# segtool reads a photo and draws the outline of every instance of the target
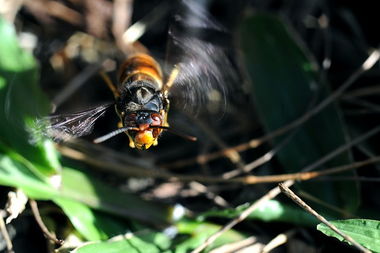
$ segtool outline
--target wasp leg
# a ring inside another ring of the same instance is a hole
[[[127,135],[129,139],[129,144],[130,148],[135,148],[135,146],[134,142],[130,136],[128,135]]]
[[[163,90],[166,97],[168,93],[179,73],[179,71],[180,71],[178,66],[175,66],[171,72],[168,79],[165,84]]]
[[[127,134],[129,141],[129,145],[131,148],[135,148],[135,145],[133,139]],[[118,123],[118,128],[122,128],[123,126],[122,122],[120,120]]]
[[[107,85],[108,87],[112,92],[115,98],[117,98],[121,95],[120,94],[118,90],[111,80],[110,79],[108,75],[103,71],[100,71],[100,74],[103,79]]]

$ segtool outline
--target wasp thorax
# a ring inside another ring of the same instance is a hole
[[[141,80],[137,80],[125,86],[121,93],[120,97],[118,98],[117,105],[117,109],[120,115],[123,112],[130,112],[143,110],[150,111],[158,112],[162,110],[164,106],[163,105],[163,99],[160,91],[156,90],[153,83]]]

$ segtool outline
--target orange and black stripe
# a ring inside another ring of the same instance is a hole
[[[123,86],[124,85],[132,82],[138,80],[150,80],[152,83],[158,85],[157,90],[161,90],[163,81],[162,72],[160,67],[158,63],[150,56],[146,54],[137,54],[131,56],[124,62],[120,68],[119,79],[119,85]]]

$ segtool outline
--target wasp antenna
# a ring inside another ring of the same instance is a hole
[[[151,128],[158,128],[162,129],[179,136],[185,139],[192,141],[197,141],[197,138],[193,136],[187,135],[183,133],[181,133],[167,126],[151,126]]]
[[[120,94],[118,90],[113,83],[109,77],[104,71],[100,71],[100,73],[99,73],[103,80],[104,80],[108,87],[112,92],[115,98],[117,98],[121,95]]]
[[[99,143],[103,142],[115,136],[128,130],[133,130],[137,128],[131,127],[124,127],[113,131],[103,136],[96,138],[93,142],[98,144]]]

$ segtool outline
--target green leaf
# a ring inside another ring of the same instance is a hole
[[[190,252],[190,250],[194,249],[203,243],[210,236],[220,230],[222,226],[206,222],[199,222],[183,219],[176,224],[179,233],[188,235],[186,239],[180,242],[175,245],[175,253],[183,253]],[[232,229],[222,234],[217,240],[208,247],[206,251],[230,243],[239,241],[245,239],[246,237],[245,235],[236,231]]]
[[[248,216],[247,219],[253,219],[260,220],[268,222],[287,222],[299,225],[314,226],[319,222],[315,217],[299,208],[290,205],[284,204],[276,200],[269,200],[262,205]],[[202,214],[197,219],[203,220],[209,217],[219,217],[228,218],[228,219],[237,217],[252,204],[248,203],[232,209],[226,209],[218,211],[209,211]]]
[[[274,16],[258,14],[249,18],[242,24],[240,32],[241,36],[241,43],[244,54],[245,62],[251,81],[251,93],[255,100],[256,110],[263,125],[268,133],[289,124],[303,115],[314,105],[328,97],[330,92],[326,83],[318,78],[318,70],[317,65],[296,35],[284,21]],[[339,110],[336,104],[332,104],[314,116],[299,128],[295,130],[288,143],[279,150],[277,156],[287,173],[296,172],[346,143],[346,130]],[[302,189],[322,200],[336,206],[344,207],[351,211],[355,210],[358,205],[358,188],[355,182],[309,182],[301,184]],[[332,167],[353,162],[349,151],[342,153],[326,163],[325,167]],[[288,134],[274,139],[273,144],[278,145],[292,134]],[[347,172],[339,175],[352,176],[354,172]]]
[[[3,185],[22,189],[28,197],[38,199],[47,200],[59,194],[58,190],[45,182],[39,177],[34,174],[22,163],[16,160],[11,159],[10,157],[0,153],[0,184]]]
[[[125,234],[128,230],[126,224],[119,220],[103,213],[98,212],[79,202],[61,198],[57,198],[53,201],[60,206],[64,212],[68,217],[75,228],[86,240],[91,241],[95,241],[106,240],[114,236],[121,234]]]
[[[45,177],[55,176],[60,170],[60,165],[51,141],[44,139],[31,143],[30,129],[34,120],[49,113],[50,109],[50,105],[46,97],[40,89],[38,85],[38,70],[37,65],[32,55],[20,48],[13,26],[0,18],[0,108],[0,120],[1,124],[0,131],[0,151],[23,163],[37,175],[46,180],[50,179]]]
[[[380,252],[380,221],[375,220],[363,219],[346,219],[348,220],[343,220],[329,221],[334,225],[342,232],[351,237],[358,243],[374,252]],[[335,237],[341,241],[345,241],[342,237],[333,231],[328,227],[324,223],[318,224],[317,229],[323,233],[329,236]]]
[[[102,182],[93,178],[81,171],[68,168],[64,168],[62,172],[62,183],[60,188],[58,189],[43,181],[29,170],[24,164],[0,153],[0,184],[22,189],[29,197],[39,200],[51,200],[56,201],[58,205],[67,202],[61,202],[67,200],[76,201],[98,210],[127,218],[131,218],[146,222],[153,224],[167,224],[171,218],[172,209],[168,206],[157,203],[146,201],[132,194],[123,193],[116,189],[106,185]]]
[[[81,171],[68,168],[64,168],[62,172],[62,186],[60,190],[60,197],[65,197],[85,204],[93,208],[124,217],[132,218],[154,224],[167,224],[171,217],[171,208],[165,205],[158,203],[146,201],[133,194],[123,193],[116,189],[106,185],[102,182],[92,177]]]
[[[87,244],[72,251],[72,253],[126,253],[124,252],[133,253],[139,253],[143,252],[156,253],[161,253],[168,249],[170,245],[170,240],[167,236],[159,232],[147,231],[142,232],[133,234],[127,234],[124,236],[119,236],[109,241],[105,242]]]
[[[0,60],[1,58],[0,65],[1,69],[11,71],[17,72],[21,72],[27,69],[35,68],[36,64],[33,56],[20,48],[13,26],[2,18],[0,18],[0,28],[1,40],[0,47],[1,51]]]

